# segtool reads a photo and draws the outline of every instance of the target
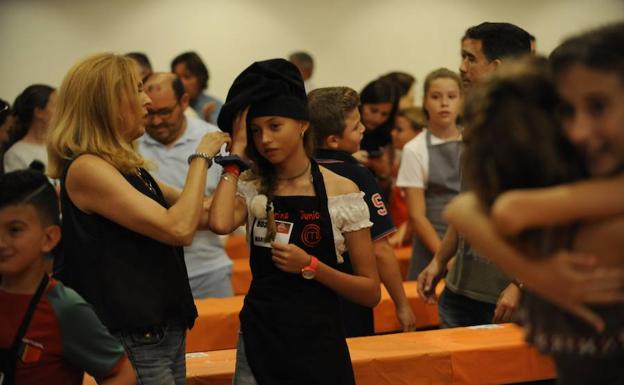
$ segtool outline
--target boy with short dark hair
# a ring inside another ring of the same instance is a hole
[[[359,112],[359,97],[357,92],[347,87],[329,87],[313,90],[308,95],[308,101],[310,124],[317,142],[316,158],[320,164],[338,174],[354,181],[365,194],[364,199],[369,208],[370,219],[373,223],[371,232],[378,269],[381,278],[396,306],[397,316],[404,331],[413,330],[415,326],[415,317],[405,294],[397,261],[393,250],[388,241],[388,236],[396,230],[384,202],[375,178],[370,171],[350,155],[359,150],[364,131]],[[374,334],[373,314],[372,309],[353,304],[343,299],[341,302],[344,326],[347,337],[363,336]],[[346,273],[353,273],[348,256],[345,256],[345,263],[339,268]]]
[[[0,176],[0,315],[0,385],[11,384],[82,384],[85,370],[103,384],[135,384],[135,375],[122,346],[109,333],[99,320],[90,306],[75,292],[58,281],[48,277],[44,258],[60,240],[59,211],[57,196],[53,187],[42,173],[30,170],[20,170]]]

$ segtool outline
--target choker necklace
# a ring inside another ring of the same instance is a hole
[[[291,181],[296,179],[302,176],[307,173],[311,166],[311,162],[309,162],[305,169],[301,172],[294,176],[288,177],[277,177],[277,180],[282,181]]]

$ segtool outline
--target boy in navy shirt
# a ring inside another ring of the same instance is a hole
[[[373,224],[371,231],[376,259],[381,280],[386,287],[396,307],[397,316],[404,331],[414,330],[415,326],[415,317],[405,294],[398,264],[393,250],[388,241],[388,236],[396,230],[385,204],[375,178],[371,172],[350,155],[359,150],[364,130],[358,109],[359,97],[356,91],[346,87],[330,87],[313,90],[308,96],[308,103],[311,128],[314,132],[318,149],[316,155],[317,161],[326,168],[355,182],[365,194],[364,198],[369,208],[370,219]],[[342,304],[343,321],[347,337],[374,335],[373,310],[360,306],[343,299]],[[347,273],[353,273],[348,256],[340,269]]]

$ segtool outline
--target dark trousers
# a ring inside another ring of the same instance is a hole
[[[457,294],[445,287],[440,297],[438,303],[438,308],[441,324],[441,328],[447,328],[473,326],[493,323],[492,322],[495,309],[495,304],[480,301],[469,298],[463,295]]]

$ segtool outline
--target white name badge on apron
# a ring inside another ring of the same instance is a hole
[[[271,248],[270,243],[263,242],[267,231],[267,220],[257,220],[254,222],[253,233],[252,231],[253,242],[255,246]],[[294,224],[290,222],[280,221],[276,221],[276,234],[275,241],[281,243],[286,244],[290,243],[290,236],[293,230]]]

